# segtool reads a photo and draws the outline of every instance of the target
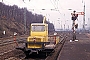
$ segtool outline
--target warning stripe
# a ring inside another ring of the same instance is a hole
[[[86,13],[82,12],[77,12],[74,14],[83,15]],[[73,13],[70,14],[73,15]]]
[[[86,13],[82,12],[75,12],[79,15],[84,15]]]

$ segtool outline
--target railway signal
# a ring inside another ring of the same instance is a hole
[[[73,33],[73,42],[76,38],[76,34],[75,33],[77,32],[74,30],[78,28],[78,24],[75,23],[76,20],[78,20],[78,15],[84,15],[86,13],[82,12],[79,12],[73,11],[73,13],[71,13],[72,17],[71,18],[73,21],[72,27]]]
[[[71,13],[73,22],[72,26],[73,34],[73,42],[76,38],[76,34],[74,33],[76,33],[75,30],[78,26],[78,24],[75,24],[75,20],[77,20],[78,14],[74,13],[77,11],[73,11],[73,13]]]
[[[79,14],[75,14],[76,11],[73,11],[73,13],[71,13],[72,17],[73,18],[71,19],[75,21],[77,19],[78,15]]]

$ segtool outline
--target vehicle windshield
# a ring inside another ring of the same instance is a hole
[[[34,31],[45,31],[45,25],[32,25],[31,30]]]

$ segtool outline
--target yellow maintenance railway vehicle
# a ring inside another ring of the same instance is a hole
[[[49,44],[48,39],[48,24],[42,23],[32,23],[31,26],[30,35],[27,40],[28,44],[27,42],[27,48],[30,49],[39,49],[37,50],[44,48],[45,46],[45,45]]]
[[[30,35],[27,39],[26,42],[22,42],[24,43],[25,43],[25,44],[24,48],[20,48],[20,47],[16,49],[19,49],[23,51],[25,51],[23,52],[27,55],[26,56],[33,53],[34,52],[36,52],[38,54],[40,52],[47,52],[45,53],[52,52],[54,50],[55,46],[60,40],[60,39],[59,35],[53,35],[49,36],[48,33],[48,24],[44,23],[46,22],[46,18],[44,16],[43,23],[32,23],[31,26],[30,31]]]

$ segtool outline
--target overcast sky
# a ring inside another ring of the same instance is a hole
[[[82,12],[83,11],[84,1],[85,3],[86,8],[85,11],[86,9],[85,14],[86,20],[85,24],[86,23],[88,22],[88,18],[90,18],[90,11],[89,13],[90,9],[90,1],[88,0],[29,0],[31,1],[27,0],[25,0],[23,3],[23,0],[3,0],[4,3],[8,5],[15,5],[13,4],[17,5],[22,8],[23,7],[27,7],[28,10],[33,12],[34,13],[42,14],[46,16],[47,18],[48,20],[49,18],[49,21],[54,23],[56,29],[57,28],[61,28],[61,23],[62,21],[62,25],[64,29],[64,23],[66,26],[65,28],[68,28],[68,24],[70,29],[72,25],[71,14],[72,11],[75,10],[78,12]],[[83,16],[79,16],[78,18],[79,28],[82,28],[83,18]],[[51,11],[50,9],[55,9]],[[73,10],[68,10],[68,9],[72,9]],[[2,0],[0,0],[1,3]],[[33,8],[34,10],[35,11],[32,10]],[[46,10],[41,10],[44,9]],[[58,10],[60,11],[57,11]]]

